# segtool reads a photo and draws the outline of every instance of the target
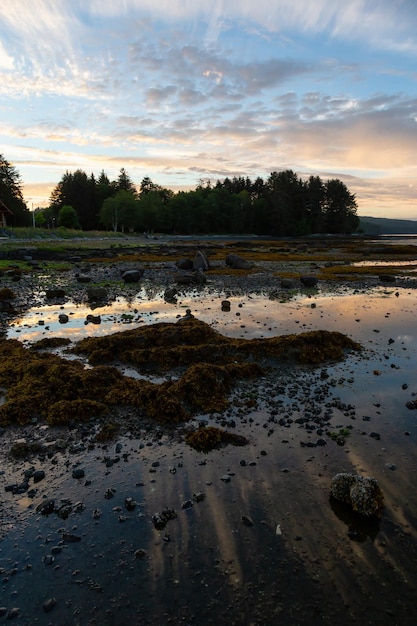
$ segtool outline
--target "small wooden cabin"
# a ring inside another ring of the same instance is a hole
[[[9,216],[9,218],[13,215],[12,213],[0,198],[0,228],[5,228],[7,225],[7,219]]]

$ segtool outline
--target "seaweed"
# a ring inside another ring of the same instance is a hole
[[[79,361],[69,361],[48,352],[40,352],[39,348],[54,345],[54,341],[37,343],[33,348],[26,348],[19,341],[0,339],[0,379],[6,391],[5,401],[0,407],[0,425],[22,424],[43,419],[52,424],[64,424],[75,421],[86,421],[107,415],[113,407],[133,407],[138,413],[161,423],[182,423],[198,412],[221,412],[227,407],[232,386],[240,379],[262,376],[265,368],[257,361],[274,360],[317,365],[326,361],[342,359],[347,351],[360,350],[361,346],[339,332],[315,331],[300,334],[252,340],[227,338],[190,315],[175,324],[161,323],[113,334],[109,336],[83,339],[71,350],[77,354],[87,354],[94,367],[86,368]],[[115,367],[121,362],[132,365],[145,372],[151,368],[159,373],[175,369],[181,373],[179,379],[158,383],[126,377]]]
[[[207,426],[209,427],[202,427],[186,435],[185,439],[188,444],[195,449],[200,452],[208,453],[211,450],[230,444],[237,446],[242,446],[246,445],[250,442],[243,436],[213,427]]]

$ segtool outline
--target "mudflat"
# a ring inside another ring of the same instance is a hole
[[[417,580],[417,498],[415,490],[417,419],[415,375],[417,362],[415,316],[417,295],[414,269],[415,246],[353,239],[271,240],[176,239],[126,240],[119,245],[92,241],[44,250],[30,243],[2,255],[0,277],[1,310],[0,497],[2,502],[0,556],[2,596],[0,614],[21,624],[337,624],[416,624],[415,594]],[[341,472],[376,478],[385,499],[381,517],[367,517],[329,496],[332,477]],[[241,270],[226,263],[228,254],[238,255],[249,266]],[[192,265],[201,251],[210,265],[202,270]],[[90,288],[101,289],[101,300],[88,297]],[[141,269],[136,283],[122,276]],[[178,268],[186,259],[189,269]]]

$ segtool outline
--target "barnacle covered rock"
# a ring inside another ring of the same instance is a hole
[[[355,512],[366,517],[370,517],[375,516],[380,517],[384,504],[384,497],[376,479],[372,477],[365,477],[350,473],[339,473],[333,477],[330,488],[330,494],[334,499],[349,504]]]

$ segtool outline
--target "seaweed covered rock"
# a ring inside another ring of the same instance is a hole
[[[355,512],[366,517],[380,517],[384,506],[384,497],[376,479],[372,477],[365,477],[350,473],[339,473],[333,477],[330,488],[330,496],[339,501],[350,505]]]
[[[186,442],[197,451],[206,453],[214,449],[230,444],[237,446],[242,446],[246,445],[250,442],[243,436],[213,427],[209,426],[210,427],[201,427],[190,433],[186,437]]]

